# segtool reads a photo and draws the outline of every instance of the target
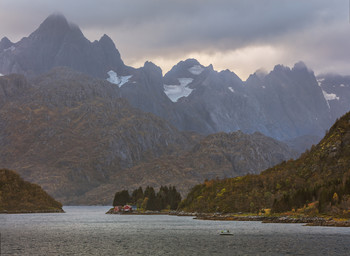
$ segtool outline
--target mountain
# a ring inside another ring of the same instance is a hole
[[[28,80],[23,75],[9,75],[0,77],[0,129],[0,166],[15,169],[28,181],[34,181],[42,186],[48,193],[66,204],[74,204],[109,203],[109,190],[113,188],[114,192],[120,188],[130,189],[150,185],[157,186],[175,184],[183,194],[187,192],[189,187],[205,179],[231,177],[248,173],[257,173],[266,168],[297,155],[284,144],[259,133],[248,135],[241,132],[213,134],[203,139],[199,134],[180,132],[167,122],[152,114],[143,112],[130,106],[126,100],[121,97],[121,88],[105,80],[96,79],[66,68],[56,68],[45,74]]]
[[[56,201],[45,192],[40,186],[25,181],[15,172],[10,170],[4,169],[0,169],[0,213],[19,213],[42,212],[63,212],[62,208],[62,204]]]
[[[111,177],[108,182],[88,192],[80,204],[94,204],[99,203],[110,204],[114,193],[121,190],[126,189],[130,191],[139,187],[152,186],[159,189],[163,185],[169,186],[174,184],[184,197],[192,186],[207,179],[224,178],[239,176],[249,173],[254,174],[259,173],[265,169],[283,161],[296,157],[297,154],[291,150],[287,145],[265,136],[259,133],[245,134],[239,131],[232,133],[220,133],[210,135],[204,138],[189,151],[182,151],[175,155],[165,155],[159,158],[148,161],[142,162]]]
[[[301,153],[314,142],[319,140],[335,119],[349,109],[346,96],[350,91],[346,85],[346,77],[339,79],[337,93],[327,85],[334,79],[329,76],[322,82],[320,87],[313,72],[301,62],[290,68],[278,64],[269,74],[259,71],[253,74],[246,81],[242,81],[236,74],[228,70],[218,72],[210,65],[206,67],[193,58],[180,62],[164,75],[161,69],[151,62],[146,62],[143,67],[136,69],[125,65],[112,40],[105,34],[100,40],[92,42],[85,38],[78,26],[68,22],[64,16],[57,14],[52,14],[32,33],[15,44],[5,37],[0,42],[0,74],[19,73],[31,78],[49,71],[55,67],[64,66],[100,79],[106,79],[120,89],[118,95],[128,100],[131,105],[145,112],[152,113],[166,120],[180,130],[194,132],[206,135],[219,132],[231,132],[240,130],[246,133],[260,132],[267,136],[287,142]],[[337,101],[338,94],[345,95]],[[339,80],[345,78],[344,83]]]
[[[343,115],[350,110],[350,76],[343,76],[335,74],[326,74],[317,76],[317,80],[321,88],[325,98],[327,100],[328,108],[330,109],[333,122],[337,118]]]
[[[56,68],[45,74],[29,81],[23,75],[12,75],[0,77],[0,166],[17,170],[25,180],[32,181],[39,184],[51,195],[65,203],[82,196],[88,191],[108,181],[111,176],[144,160],[168,154],[189,148],[193,145],[193,136],[182,133],[168,123],[152,114],[142,112],[130,106],[127,101],[119,96],[119,87],[104,80],[94,79],[84,74],[73,71],[66,68]]]
[[[350,111],[335,123],[320,143],[303,154],[299,159],[287,161],[266,170],[259,175],[249,175],[232,179],[214,180],[195,186],[183,202],[181,207],[187,211],[208,212],[256,212],[262,209],[271,208],[273,212],[283,212],[292,210],[311,214],[322,213],[349,217],[350,199]]]
[[[59,14],[52,14],[32,33],[15,44],[5,37],[0,42],[0,73],[5,74],[17,73],[26,75],[32,77],[36,75],[42,74],[57,66],[66,66],[78,71],[100,78],[107,78],[107,72],[113,70],[121,75],[128,72],[131,68],[126,67],[121,59],[120,55],[113,42],[107,35],[102,36],[100,40],[91,42],[85,38],[78,26],[68,22],[64,16]]]

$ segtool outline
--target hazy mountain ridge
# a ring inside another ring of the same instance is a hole
[[[228,70],[218,72],[214,70],[212,66],[205,67],[194,59],[179,62],[168,73],[163,76],[161,69],[149,61],[143,67],[136,69],[124,65],[119,52],[110,38],[105,35],[98,41],[91,42],[85,38],[78,26],[71,24],[61,15],[50,15],[30,36],[16,43],[10,42],[7,38],[3,38],[0,43],[0,73],[4,74],[15,73],[21,73],[31,77],[46,72],[56,66],[65,66],[95,77],[106,79],[110,70],[114,72],[116,86],[120,87],[120,95],[128,100],[130,104],[144,111],[155,114],[167,120],[180,130],[197,132],[206,135],[218,132],[230,132],[240,130],[246,133],[253,133],[257,131],[277,139],[285,141],[301,141],[297,138],[308,136],[321,138],[335,119],[350,109],[345,97],[340,100],[329,100],[329,96],[325,93],[328,89],[328,95],[333,95],[325,83],[318,85],[314,73],[302,63],[296,63],[292,69],[277,64],[270,73],[257,72],[251,76],[244,82],[235,74]],[[350,87],[343,87],[344,95],[349,93]],[[295,148],[304,149],[311,145],[300,145]]]
[[[132,68],[126,67],[121,59],[120,55],[113,42],[107,35],[102,36],[100,40],[91,42],[85,38],[79,27],[68,22],[64,16],[59,14],[52,14],[35,31],[28,36],[15,43],[10,42],[6,37],[2,39],[0,45],[0,69],[3,74],[17,73],[24,74],[31,77],[44,73],[57,66],[67,66],[73,69],[96,77],[103,78],[107,78],[107,72],[112,69],[121,74]]]

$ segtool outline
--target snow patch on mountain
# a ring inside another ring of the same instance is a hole
[[[0,73],[0,76],[2,76],[4,75]]]
[[[186,87],[194,80],[191,78],[178,78],[180,85],[163,85],[165,93],[172,102],[177,102],[179,98],[186,97],[188,97],[191,93],[193,90],[193,89]]]
[[[107,82],[108,81],[111,83],[118,85],[119,88],[125,84],[125,83],[129,82],[129,80],[132,76],[133,75],[127,76],[118,76],[117,73],[112,70],[111,70],[107,73],[109,76],[109,78],[107,78]]]
[[[324,91],[322,91],[324,96],[327,101],[334,100],[338,100],[340,99],[336,94],[332,93],[328,93]]]
[[[199,75],[204,71],[204,67],[203,69],[200,65],[194,65],[194,66],[188,69],[188,71],[194,75]]]
[[[336,94],[332,93],[328,93],[323,90],[322,90],[324,97],[326,100],[328,107],[329,108],[330,108],[329,101],[334,100],[338,100],[340,99]]]
[[[323,78],[319,78],[321,79],[317,79],[317,82],[320,87],[321,87],[322,82],[326,79]]]
[[[233,88],[232,87],[228,87],[228,88],[233,94],[235,92]]]

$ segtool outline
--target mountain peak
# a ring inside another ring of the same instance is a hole
[[[78,25],[68,22],[64,15],[58,13],[54,13],[49,16],[42,22],[37,30],[31,34],[31,37],[36,37],[48,39],[54,40],[54,41],[58,40],[64,36],[69,33],[72,33],[79,36],[79,37],[83,37],[83,35]]]
[[[55,27],[64,27],[68,28],[69,26],[69,24],[67,20],[63,14],[57,13],[53,13],[55,14],[52,14],[45,19],[40,26],[39,29],[41,28],[45,28],[50,27],[50,28]]]
[[[99,43],[100,43],[105,46],[106,46],[110,49],[112,49],[116,48],[114,43],[113,40],[107,35],[105,34],[100,38]]]
[[[13,44],[7,37],[3,37],[0,42],[0,51],[1,51],[8,48],[12,46]]]
[[[294,67],[291,69],[294,71],[306,71],[308,73],[313,73],[313,71],[307,67],[305,63],[301,61],[300,61],[296,63],[295,63]]]

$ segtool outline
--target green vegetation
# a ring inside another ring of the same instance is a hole
[[[63,212],[62,208],[62,204],[56,201],[50,196],[38,185],[27,182],[22,179],[18,174],[13,171],[5,169],[0,169],[0,213],[14,213],[41,212]]]
[[[177,210],[178,206],[181,201],[181,197],[180,193],[176,190],[175,186],[161,186],[157,194],[153,187],[147,186],[144,192],[141,186],[132,192],[131,197],[127,190],[123,190],[115,193],[115,196],[113,202],[113,206],[130,204],[132,205],[136,205],[139,209],[144,210],[148,210],[159,211],[164,209],[171,210]]]
[[[298,159],[284,162],[257,175],[249,175],[228,179],[207,181],[203,184],[195,186],[190,192],[185,200],[181,202],[179,208],[186,211],[209,212],[221,212],[225,213],[244,212],[256,213],[265,211],[262,209],[271,209],[272,214],[289,211],[310,215],[325,214],[336,216],[350,217],[350,111],[336,122],[320,143],[306,152]]]

